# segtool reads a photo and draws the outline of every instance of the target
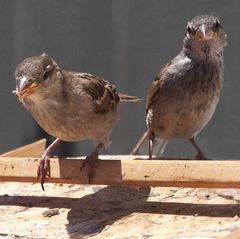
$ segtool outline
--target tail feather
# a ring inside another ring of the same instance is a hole
[[[149,154],[148,149],[149,151],[148,136],[148,132],[146,131],[137,143],[133,150],[132,149],[131,155],[147,155]],[[153,155],[157,156],[161,156],[163,155],[168,142],[168,140],[162,139],[156,139],[155,141],[154,139],[153,151]]]
[[[142,100],[142,99],[136,96],[132,96],[120,93],[118,93],[119,96],[121,101],[126,102],[137,102]]]

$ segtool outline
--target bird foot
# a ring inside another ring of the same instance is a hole
[[[199,153],[195,156],[195,160],[211,160],[207,158],[204,154],[205,153]]]
[[[40,179],[42,190],[45,191],[44,186],[44,184],[46,177],[50,177],[50,161],[49,159],[50,155],[47,155],[45,152],[41,159],[39,164],[37,174],[37,178]]]
[[[90,155],[86,157],[86,158],[82,165],[81,170],[82,171],[85,167],[86,165],[87,169],[87,175],[89,184],[91,184],[92,185],[95,172],[96,163],[99,159],[98,158],[98,154],[94,153]]]

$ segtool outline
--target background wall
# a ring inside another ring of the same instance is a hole
[[[228,45],[225,51],[225,79],[223,92],[220,103],[214,116],[205,129],[199,134],[198,141],[208,157],[213,158],[240,158],[240,117],[239,102],[240,98],[239,53],[240,36],[239,32],[240,10],[240,2],[236,0],[227,1],[223,0],[200,0],[196,1],[184,0],[180,1],[162,0],[104,0],[100,1],[86,0],[77,1],[57,0],[48,1],[26,0],[0,0],[0,68],[1,72],[0,105],[1,112],[0,125],[0,151],[3,152],[28,143],[46,136],[30,115],[11,92],[15,87],[14,71],[17,64],[27,57],[40,54],[44,52],[55,59],[61,67],[68,70],[86,72],[96,74],[117,85],[118,91],[144,97],[152,81],[162,66],[181,50],[185,29],[186,22],[193,17],[200,14],[214,14],[220,17],[223,26],[228,35]],[[113,144],[105,153],[123,154],[129,153],[146,128],[145,123],[145,101],[138,104],[124,104],[121,108],[120,122],[113,132],[111,137]],[[76,143],[65,143],[60,146],[57,153],[61,155],[79,155],[90,153],[93,149],[92,142],[85,141]],[[190,144],[183,140],[175,140],[168,145],[166,155],[192,157],[195,153]]]

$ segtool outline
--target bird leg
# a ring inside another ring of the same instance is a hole
[[[49,159],[52,155],[52,152],[55,148],[61,141],[62,140],[58,139],[59,138],[55,139],[53,143],[45,150],[41,158],[38,168],[37,174],[37,178],[40,179],[42,190],[45,191],[43,185],[46,177],[50,177],[51,176],[50,169],[50,163]]]
[[[86,157],[86,158],[82,165],[81,170],[81,172],[86,165],[87,169],[87,175],[89,184],[92,184],[95,172],[96,163],[99,159],[99,154],[100,150],[104,147],[104,145],[103,143],[99,143],[96,148],[94,152]]]
[[[195,158],[197,160],[207,160],[206,156],[205,155],[199,147],[196,142],[195,138],[193,137],[189,139],[189,141],[194,147],[197,151],[198,153]]]
[[[153,146],[154,138],[153,134],[149,133],[149,157],[150,161],[152,158]]]

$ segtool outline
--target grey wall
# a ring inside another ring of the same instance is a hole
[[[240,158],[240,117],[239,102],[240,98],[239,53],[240,36],[239,32],[240,12],[240,2],[236,0],[229,1],[225,0],[200,0],[196,1],[184,0],[180,1],[162,0],[106,0],[98,1],[88,0],[74,1],[54,0],[50,1],[26,0],[0,0],[0,66],[1,72],[0,105],[1,112],[0,125],[0,151],[4,152],[13,148],[29,143],[46,135],[36,124],[30,114],[21,105],[11,91],[15,86],[14,72],[16,65],[26,57],[40,54],[44,52],[55,59],[62,68],[75,71],[87,72],[96,74],[117,85],[119,91],[144,97],[148,88],[160,68],[180,51],[184,34],[186,22],[196,15],[212,13],[220,17],[222,23],[228,35],[228,45],[225,51],[225,79],[224,88],[220,103],[212,120],[200,134],[198,140],[208,157],[219,158]],[[145,130],[145,101],[138,104],[122,104],[120,122],[112,134],[113,145],[106,153],[122,154],[128,153]],[[94,146],[90,141],[68,144],[62,144],[59,148],[58,154],[73,155],[79,155],[89,153]],[[183,140],[177,140],[170,143],[167,150],[167,155],[193,156],[194,152],[191,146]]]

